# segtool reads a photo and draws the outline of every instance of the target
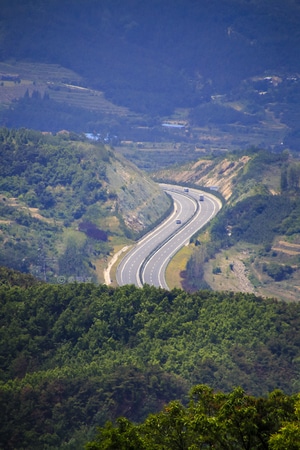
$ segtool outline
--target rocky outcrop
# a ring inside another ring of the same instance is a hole
[[[158,178],[172,180],[178,183],[191,183],[210,188],[216,188],[223,196],[227,200],[229,200],[232,194],[233,190],[234,179],[237,175],[245,166],[251,157],[243,155],[239,158],[233,159],[225,158],[220,161],[201,159],[194,163],[184,167],[182,167],[180,171],[172,170],[172,169],[160,172],[155,176]]]
[[[126,226],[135,232],[140,232],[154,224],[168,209],[171,203],[169,198],[161,189],[157,183],[152,180],[135,166],[120,156],[118,154],[112,165],[108,166],[106,170],[106,174],[109,184],[111,190],[114,190],[117,198],[115,207],[122,217]]]

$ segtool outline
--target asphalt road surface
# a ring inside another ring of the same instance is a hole
[[[142,239],[127,253],[118,266],[116,276],[118,285],[134,284],[140,287],[145,283],[159,287],[168,288],[165,278],[165,271],[168,264],[172,257],[177,253],[180,248],[189,243],[190,238],[211,219],[215,216],[221,207],[221,201],[214,196],[197,189],[189,189],[187,193],[185,188],[178,186],[161,184],[161,187],[172,196],[174,203],[174,209],[172,215]],[[204,196],[204,200],[200,201],[200,195]]]

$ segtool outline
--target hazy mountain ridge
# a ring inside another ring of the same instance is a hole
[[[0,123],[10,128],[22,127],[54,132],[64,129],[77,132],[94,132],[101,136],[101,141],[120,145],[122,153],[142,169],[149,170],[197,159],[197,148],[208,154],[259,146],[277,151],[287,148],[298,153],[300,140],[299,124],[300,74],[298,51],[300,44],[299,26],[300,14],[298,2],[225,0],[221,2],[215,1],[152,0],[146,3],[140,0],[108,1],[83,0],[45,3],[35,0],[22,2],[5,0],[1,12],[0,59]],[[184,124],[182,129],[168,128],[161,126],[164,122]],[[167,149],[161,150],[160,143],[167,144]]]
[[[230,56],[227,65],[223,67],[223,76],[228,76],[230,64],[234,70],[238,67],[243,79],[251,66],[253,70],[273,69],[284,65],[285,69],[297,67],[295,44],[299,38],[299,31],[291,34],[291,30],[296,31],[300,12],[298,3],[294,1],[285,2],[277,1],[271,4],[267,1],[247,2],[234,0],[194,2],[164,0],[145,2],[139,0],[121,2],[69,1],[60,2],[56,1],[46,4],[37,1],[7,2],[2,9],[6,47],[1,49],[4,57],[33,58],[48,61],[64,57],[67,66],[76,70],[80,68],[91,74],[92,64],[103,69],[99,74],[99,81],[108,73],[107,69],[121,68],[120,75],[125,76],[124,56],[126,60],[127,72],[138,73],[139,68],[130,63],[135,54],[146,62],[148,57],[152,59],[153,67],[163,72],[168,67],[185,67],[188,73],[196,69],[205,72],[204,76],[217,80],[221,75],[211,68],[217,64],[221,64]],[[71,41],[78,51],[85,49],[80,62],[77,58],[71,59],[74,55],[70,46]],[[247,55],[247,66],[235,64],[242,55],[242,49]],[[153,79],[154,71],[144,74],[145,81]],[[160,63],[164,61],[165,65],[160,70],[154,60]],[[31,40],[35,34],[43,39]],[[101,61],[104,56],[106,60],[106,68]],[[190,55],[200,55],[197,60]],[[140,51],[147,48],[147,54]],[[94,54],[94,62],[90,61]],[[201,49],[197,46],[202,42]],[[288,47],[288,53],[284,53]]]
[[[38,1],[10,2],[6,0],[2,8],[2,38],[0,42],[0,54],[2,60],[14,59],[59,64],[74,71],[82,77],[81,84],[103,91],[115,103],[127,106],[132,110],[151,116],[171,114],[177,107],[194,107],[210,98],[212,94],[228,92],[239,85],[242,80],[268,71],[293,74],[300,71],[297,54],[300,38],[298,26],[300,15],[299,5],[296,1],[281,2],[230,0],[220,2],[214,1],[153,0],[146,3],[140,0],[111,2],[107,0],[100,3],[92,0],[85,2],[81,0],[45,3]]]

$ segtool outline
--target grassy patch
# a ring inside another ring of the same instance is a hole
[[[105,262],[103,259],[99,259],[95,261],[94,260],[94,264],[96,268],[96,274],[97,280],[100,284],[104,284],[104,281],[105,283],[104,276]]]
[[[187,262],[191,255],[193,250],[192,246],[185,246],[180,250],[170,262],[166,270],[166,281],[170,289],[177,288],[182,288],[181,284],[184,279],[180,276],[181,272],[185,270]]]
[[[64,245],[66,245],[69,239],[74,239],[78,245],[79,246],[83,246],[86,240],[86,238],[85,234],[76,230],[69,228],[64,228],[63,231],[63,241]]]

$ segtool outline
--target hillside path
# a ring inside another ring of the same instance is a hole
[[[116,262],[119,256],[129,248],[129,246],[126,246],[113,255],[112,259],[109,261],[108,265],[104,270],[103,275],[104,273],[104,281],[106,285],[110,285],[112,282],[110,274],[110,272],[113,266]]]

